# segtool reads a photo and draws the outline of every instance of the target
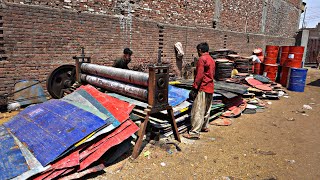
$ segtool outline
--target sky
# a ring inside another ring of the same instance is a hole
[[[314,28],[320,21],[320,0],[304,0],[302,1],[307,3],[306,8],[307,8],[305,12],[301,14],[300,25],[301,28],[302,26],[302,25],[304,14],[305,16],[305,23],[306,27],[310,28]]]

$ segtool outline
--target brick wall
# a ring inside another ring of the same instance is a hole
[[[229,48],[244,54],[250,54],[253,48],[263,47],[267,44],[282,45],[290,45],[294,44],[293,34],[293,28],[286,34],[285,25],[273,29],[272,21],[268,19],[270,12],[266,10],[265,33],[260,32],[262,28],[261,19],[264,13],[253,13],[246,17],[248,21],[244,22],[242,9],[249,8],[264,11],[259,5],[260,1],[253,1],[244,5],[240,4],[239,9],[232,14],[234,18],[241,17],[237,21],[224,17],[231,16],[226,9],[228,3],[237,6],[237,1],[226,0],[212,1],[200,0],[187,2],[182,0],[178,1],[98,1],[87,0],[73,1],[38,1],[24,0],[24,4],[18,3],[0,3],[0,45],[0,50],[4,51],[3,58],[0,62],[0,94],[12,91],[15,82],[24,79],[32,79],[45,80],[50,71],[62,64],[73,64],[72,56],[80,54],[80,47],[85,47],[86,54],[92,57],[92,61],[97,64],[110,65],[115,58],[121,56],[123,48],[130,47],[134,53],[131,68],[143,67],[148,63],[156,62],[158,47],[163,48],[163,62],[170,63],[171,72],[179,76],[183,74],[184,67],[192,61],[197,55],[195,47],[199,42],[207,41],[212,49]],[[175,42],[181,42],[186,53],[182,61],[176,61],[174,47]],[[216,28],[212,28],[212,22],[215,18],[219,21]],[[223,7],[218,16],[214,12],[215,8]],[[290,3],[280,1],[287,7],[296,8]],[[4,35],[1,40],[1,31]],[[243,25],[246,25],[246,33]],[[206,4],[201,6],[202,2]],[[219,6],[215,5],[217,1]],[[202,12],[197,14],[198,10]],[[158,8],[159,3],[161,8]]]

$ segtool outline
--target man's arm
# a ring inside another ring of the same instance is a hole
[[[199,58],[198,62],[197,63],[196,72],[196,76],[194,80],[193,87],[194,89],[199,90],[199,88],[202,82],[202,80],[204,76],[204,62],[202,58]]]

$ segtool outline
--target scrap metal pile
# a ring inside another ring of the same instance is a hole
[[[192,87],[193,80],[178,80],[169,82],[169,68],[159,63],[149,68],[149,73],[138,72],[97,65],[85,61],[84,52],[81,57],[75,57],[76,65],[63,65],[53,71],[49,76],[47,82],[47,88],[52,97],[56,98],[40,104],[29,106],[8,122],[0,126],[0,179],[8,179],[12,178],[21,179],[51,179],[55,178],[70,179],[79,178],[89,173],[101,170],[116,160],[131,147],[131,142],[140,126],[139,138],[136,143],[132,156],[138,152],[146,129],[154,135],[165,137],[173,135],[179,141],[178,132],[187,131],[190,126],[190,117],[192,102],[188,100],[189,91]],[[303,91],[306,73],[305,69],[290,67],[281,67],[285,70],[281,73],[274,69],[274,65],[263,64],[263,55],[259,54],[262,64],[254,63],[250,57],[241,57],[233,51],[224,49],[214,53],[216,64],[216,70],[213,99],[209,119],[211,125],[229,125],[233,122],[227,118],[235,118],[245,114],[252,114],[263,111],[268,105],[267,99],[279,99],[287,96],[285,88],[275,81],[284,78],[286,79],[286,87],[299,87],[296,91]]]
[[[1,147],[0,156],[2,160],[0,163],[0,179],[8,179],[12,178],[21,179],[46,179],[61,178],[70,179],[82,177],[83,175],[101,170],[107,165],[111,163],[128,150],[135,132],[139,129],[129,117],[134,105],[125,102],[112,97],[100,92],[92,86],[88,85],[86,86],[81,86],[78,90],[59,100],[53,99],[40,104],[29,106],[8,122],[0,126],[0,140]]]

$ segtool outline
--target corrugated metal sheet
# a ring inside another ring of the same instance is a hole
[[[14,139],[6,129],[4,126],[0,126],[0,179],[10,179],[15,177],[29,170],[29,168],[24,157],[23,156],[21,151],[18,147],[14,140]]]
[[[38,80],[23,80],[25,81],[21,81],[15,84],[14,89],[15,92],[14,96],[14,100],[19,102],[21,106],[22,105],[26,105],[39,103],[47,101],[46,96],[42,87]],[[20,91],[18,92],[15,91]]]
[[[73,145],[94,131],[108,124],[106,122],[95,115],[81,109],[75,106],[60,100],[51,100],[39,105],[30,106],[16,116],[10,121],[4,124],[18,138],[27,145],[28,149],[30,150],[43,166],[44,166],[51,162]]]

